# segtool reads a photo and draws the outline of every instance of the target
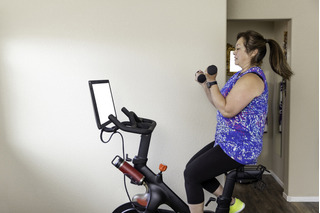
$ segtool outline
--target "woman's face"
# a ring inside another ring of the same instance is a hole
[[[234,54],[235,60],[235,64],[240,66],[243,70],[246,69],[250,68],[251,62],[252,54],[248,54],[244,45],[244,39],[241,37],[236,43]]]

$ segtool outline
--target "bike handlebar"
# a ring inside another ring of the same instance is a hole
[[[115,116],[111,115],[107,116],[113,124],[119,129],[124,130],[122,131],[129,132],[139,134],[151,134],[156,126],[156,122],[150,119],[142,118],[138,117],[134,112],[130,111],[128,111],[124,106],[121,110],[129,119],[129,121],[120,122]]]

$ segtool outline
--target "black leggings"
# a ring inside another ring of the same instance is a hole
[[[230,157],[222,150],[220,146],[214,147],[214,141],[206,146],[193,156],[187,164],[184,173],[185,183],[185,187],[187,195],[187,199],[189,204],[198,204],[204,202],[204,197],[203,188],[212,194],[218,188],[220,184],[216,177],[231,170],[239,167],[243,165],[234,160]]]

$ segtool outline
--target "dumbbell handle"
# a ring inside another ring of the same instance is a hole
[[[213,75],[217,73],[217,67],[215,65],[211,65],[207,68],[207,72],[209,75]],[[206,80],[206,78],[204,74],[200,74],[197,79],[198,82],[201,83],[205,82]]]

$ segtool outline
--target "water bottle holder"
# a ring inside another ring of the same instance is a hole
[[[144,184],[143,183],[145,177],[137,170],[127,162],[120,157],[121,156],[116,156],[112,161],[111,163],[117,168],[126,176],[131,180],[131,183],[138,185]]]

